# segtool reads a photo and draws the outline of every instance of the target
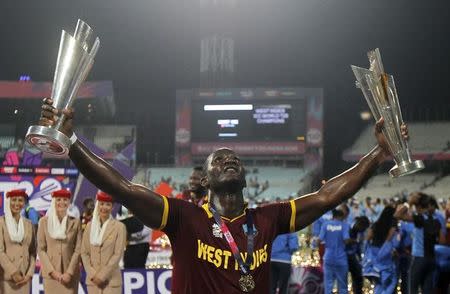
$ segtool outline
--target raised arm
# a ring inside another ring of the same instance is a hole
[[[376,147],[364,157],[354,166],[348,170],[326,182],[318,191],[295,199],[296,215],[296,230],[300,229],[308,225],[325,213],[338,205],[345,200],[353,196],[376,169],[384,156],[380,147]]]
[[[138,185],[131,182],[125,178],[110,165],[105,161],[90,151],[84,144],[78,140],[70,147],[69,154],[70,158],[84,176],[99,189],[109,194],[118,202],[122,204],[132,211],[144,224],[152,228],[161,228],[163,215],[165,199],[142,185]],[[41,118],[39,122],[39,125],[50,126],[55,123],[55,117],[62,114],[51,105],[52,100],[46,97],[42,106]],[[63,111],[67,118],[61,131],[70,138],[73,134],[72,125],[73,113],[73,109],[67,109]]]
[[[382,119],[376,123],[375,131],[375,135],[379,144],[366,155],[354,166],[341,174],[327,181],[318,191],[295,199],[295,229],[298,230],[308,225],[317,219],[327,211],[334,208],[347,199],[353,196],[370,177],[381,163],[382,163],[389,154],[387,143],[382,133],[383,120]],[[406,125],[402,125],[402,134],[406,140],[408,136]]]
[[[141,185],[134,184],[125,178],[110,165],[102,159],[94,154],[83,144],[79,140],[72,145],[69,152],[69,156],[82,174],[99,189],[111,195],[115,200],[128,208],[147,226],[158,229],[161,225],[164,207],[163,198],[149,189]]]

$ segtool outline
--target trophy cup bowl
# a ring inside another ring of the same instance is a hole
[[[356,86],[361,89],[376,122],[382,117],[384,118],[384,126],[382,131],[388,143],[391,153],[396,164],[389,172],[392,177],[398,177],[411,174],[421,170],[425,167],[422,161],[418,160],[412,160],[411,155],[407,141],[403,138],[400,128],[403,122],[400,106],[393,76],[385,73],[384,70],[379,49],[376,49],[368,52],[370,67],[371,68],[367,69],[355,66],[351,66],[357,81]]]
[[[93,65],[95,56],[99,48],[100,42],[98,37],[93,41],[93,31],[89,25],[83,21],[79,19],[73,36],[63,30],[60,42],[57,61],[55,69],[51,95],[53,102],[52,106],[59,110],[67,109],[72,106],[81,85],[84,81]],[[65,119],[65,115],[60,115],[53,125],[49,127],[37,125],[30,126],[26,135],[26,141],[42,151],[57,156],[64,156],[68,154],[70,143],[70,139],[60,131]]]

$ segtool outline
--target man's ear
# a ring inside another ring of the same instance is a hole
[[[209,184],[208,180],[206,176],[205,176],[201,178],[200,183],[203,187],[207,189],[209,188]]]

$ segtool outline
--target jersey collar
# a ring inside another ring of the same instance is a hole
[[[236,220],[245,215],[246,211],[248,208],[248,204],[246,201],[244,204],[244,209],[243,213],[236,217],[232,219],[226,218],[228,217],[221,216],[221,218],[230,222],[232,222]],[[210,204],[206,203],[201,206],[207,214],[208,218],[212,218],[213,216],[213,215],[209,207],[209,205]]]

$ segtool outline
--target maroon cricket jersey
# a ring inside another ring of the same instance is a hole
[[[192,203],[177,199],[164,197],[164,212],[161,226],[163,231],[167,234],[171,242],[173,253],[174,266],[172,278],[172,293],[242,293],[238,282],[241,276],[238,265],[234,258],[229,245],[215,221],[207,203],[200,208]],[[270,257],[273,239],[279,234],[295,231],[295,201],[286,202],[266,205],[249,211],[253,216],[254,225],[257,232],[254,242],[253,264],[249,267],[256,285],[253,293],[268,293],[270,285]],[[246,218],[244,213],[233,219],[223,218],[236,242],[243,259],[245,261],[247,254]]]

